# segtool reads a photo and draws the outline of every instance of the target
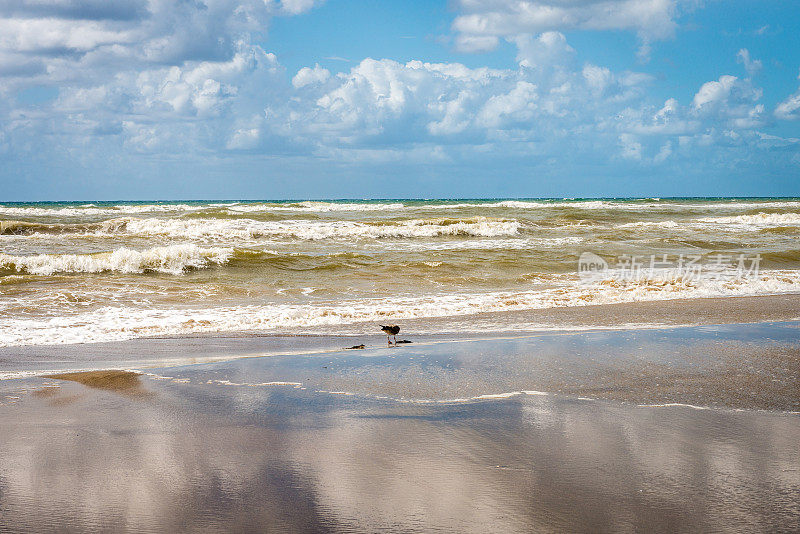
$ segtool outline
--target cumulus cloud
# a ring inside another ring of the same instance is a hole
[[[459,14],[451,26],[457,35],[456,48],[466,52],[490,50],[497,46],[498,37],[508,38],[524,34],[538,34],[550,31],[581,30],[624,30],[636,32],[646,49],[649,42],[671,38],[677,26],[675,20],[679,0],[492,0],[458,0],[456,4]]]
[[[519,68],[502,70],[483,68],[472,69],[457,63],[432,63],[366,59],[348,72],[341,73],[323,85],[304,86],[306,104],[293,106],[290,116],[292,128],[287,125],[284,131],[318,142],[339,144],[353,147],[425,142],[449,145],[466,143],[476,145],[505,140],[520,142],[551,140],[563,135],[564,128],[594,128],[597,117],[612,114],[620,103],[640,97],[650,78],[629,73],[613,73],[607,69],[589,64],[572,68],[559,62],[532,62],[521,52]],[[523,46],[547,48],[555,58],[571,52],[561,34],[548,34],[528,42]]]
[[[776,117],[783,120],[800,120],[800,88],[798,91],[791,95],[776,106],[775,113]]]
[[[50,142],[59,138],[66,146],[88,142],[99,137],[110,136],[118,137],[125,149],[135,152],[187,154],[211,150],[215,151],[222,147],[240,148],[246,145],[243,132],[259,128],[264,118],[264,99],[279,99],[278,93],[287,90],[282,85],[282,70],[274,56],[257,46],[239,42],[233,57],[223,61],[187,61],[178,66],[168,66],[118,73],[104,83],[90,86],[65,86],[47,109],[47,115],[13,114],[9,117],[9,140],[19,148],[40,137],[45,128]],[[250,131],[249,137],[259,137]]]
[[[683,104],[674,98],[669,98],[661,105],[651,105],[642,100],[633,99],[634,105],[627,105],[618,111],[613,118],[607,117],[597,123],[599,129],[617,133],[618,156],[625,160],[650,165],[657,165],[676,158],[700,158],[700,154],[725,154],[717,164],[734,167],[734,160],[750,160],[761,151],[786,150],[800,150],[800,140],[768,135],[758,130],[769,123],[762,100],[763,90],[755,86],[751,78],[741,78],[728,74],[700,85],[691,101]],[[800,119],[800,90],[776,107],[775,116],[780,119]],[[603,88],[609,75],[605,70],[592,67],[583,67],[590,87]],[[754,60],[741,51],[737,56],[741,62],[752,64]]]
[[[341,72],[332,72],[316,64],[286,74],[277,57],[254,42],[271,17],[309,9],[311,1],[237,3],[215,0],[206,4],[128,1],[112,4],[88,0],[18,6],[0,0],[0,18],[12,31],[0,34],[0,88],[9,98],[0,99],[0,149],[5,155],[78,154],[88,158],[91,153],[126,155],[158,155],[202,161],[243,153],[277,157],[310,156],[349,163],[469,161],[476,158],[531,158],[555,165],[576,161],[614,161],[633,166],[652,166],[727,150],[722,164],[735,165],[735,149],[790,150],[797,140],[768,139],[757,130],[766,123],[761,91],[751,79],[760,64],[744,50],[738,56],[751,77],[741,78],[727,74],[701,85],[692,99],[682,102],[673,97],[656,103],[647,97],[655,78],[644,73],[618,70],[581,60],[562,33],[546,25],[511,34],[462,34],[467,39],[506,38],[517,46],[516,66],[507,69],[471,68],[462,64],[365,58]],[[575,9],[634,8],[635,2],[575,1],[552,4],[571,17],[570,27],[588,27]],[[15,98],[23,89],[57,84],[57,97],[31,107]],[[775,108],[776,118],[800,118],[800,91]],[[460,3],[471,14],[510,9],[508,2]],[[65,29],[73,19],[98,31],[79,35]],[[652,40],[663,35],[644,23],[629,27]],[[22,19],[40,24],[41,36],[25,29]],[[639,3],[657,11],[672,2]]]
[[[292,80],[292,84],[296,89],[310,84],[323,83],[329,79],[330,75],[329,71],[319,66],[319,64],[315,64],[314,68],[305,67],[301,68]]]
[[[516,59],[520,66],[535,69],[546,70],[574,68],[575,62],[574,55],[575,51],[567,43],[565,36],[561,32],[549,31],[535,37],[529,34],[518,35],[512,38],[518,50]]]
[[[726,121],[733,126],[741,128],[757,127],[763,123],[764,105],[757,103],[762,95],[762,90],[754,87],[749,79],[741,80],[734,76],[728,75],[723,75],[716,81],[704,83],[694,97],[693,102],[694,111],[700,115]]]
[[[202,2],[175,2],[171,0],[71,0],[24,2],[0,0],[0,96],[5,97],[6,106],[0,106],[0,117],[5,123],[5,137],[10,150],[34,150],[39,141],[47,151],[54,142],[67,145],[84,143],[93,138],[115,138],[126,151],[190,153],[251,146],[254,139],[264,139],[265,100],[281,100],[275,95],[288,92],[276,57],[251,42],[264,34],[274,16],[299,14],[313,7],[314,0],[206,0]],[[56,99],[34,112],[16,99],[30,89],[37,91],[48,86],[57,88]]]
[[[223,61],[233,56],[241,42],[263,33],[272,17],[282,14],[295,14],[312,8],[313,0],[207,0],[203,2],[177,2],[170,0],[118,0],[114,2],[95,0],[61,0],[57,2],[15,2],[11,0],[0,0],[0,87],[8,92],[34,84],[91,84],[119,73],[167,65],[179,66],[188,61]]]

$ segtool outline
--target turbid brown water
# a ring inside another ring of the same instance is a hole
[[[0,531],[69,531],[564,532],[796,532],[800,523],[799,421],[800,199],[554,199],[548,200],[44,203],[0,204]],[[411,343],[389,348],[377,325],[396,324]]]
[[[444,320],[450,332],[512,331],[518,328],[491,312],[549,310],[592,305],[800,292],[800,199],[634,199],[552,200],[429,200],[300,202],[171,202],[0,204],[0,347],[108,341],[160,335],[254,331],[265,333],[372,332],[376,324],[417,322],[416,331],[421,333],[428,320]],[[613,266],[634,260],[646,276],[621,282],[610,275],[589,282],[578,275],[580,256],[589,251]],[[662,271],[690,264],[703,266],[710,277],[696,277],[682,270],[667,276]],[[750,272],[754,258],[759,258],[757,272]]]

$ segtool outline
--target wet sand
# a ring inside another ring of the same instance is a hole
[[[688,326],[787,321],[800,321],[800,293],[737,297],[662,300],[612,304],[594,304],[588,301],[586,306],[567,306],[513,311],[489,312],[458,316],[404,320],[401,336],[406,332],[423,333],[447,333],[460,335],[478,332],[493,332],[500,328],[508,332],[545,332],[561,330],[614,329],[636,327]],[[319,326],[314,330],[330,335],[362,331],[362,324],[349,325]]]
[[[88,371],[45,375],[44,378],[75,382],[93,388],[111,391],[123,394],[132,395],[140,395],[147,394],[146,390],[143,388],[139,373],[122,370],[105,370],[103,371]]]
[[[126,360],[150,362],[135,374],[122,371],[76,373],[0,381],[0,531],[196,531],[433,532],[638,532],[797,532],[800,519],[800,322],[784,322],[644,330],[582,332],[457,341],[408,335],[414,344],[388,349],[382,336],[364,337],[365,350],[333,350],[355,344],[352,338],[208,338],[206,355],[193,364],[152,367],[153,353],[191,350],[181,340],[140,340]],[[232,354],[254,356],[260,342],[269,356],[210,358],[230,344]],[[99,352],[79,363],[102,361],[101,346],[85,345],[83,350]],[[307,341],[315,348],[307,354],[296,354]]]
[[[613,330],[771,322],[800,321],[800,294],[662,301],[489,313],[458,317],[420,319],[403,321],[399,338],[408,338],[417,343],[504,337],[533,333],[542,334],[593,330]],[[168,337],[141,338],[112,342],[79,344],[0,347],[0,379],[15,374],[51,374],[76,370],[100,370],[120,368],[150,368],[205,363],[243,357],[330,352],[362,344],[369,348],[386,346],[386,339],[373,324],[376,335],[363,335],[364,324],[321,327],[315,329],[315,334],[291,333],[238,332]],[[505,325],[505,332],[492,331],[498,324]]]

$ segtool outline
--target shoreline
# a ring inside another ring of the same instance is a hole
[[[427,337],[442,335],[452,336],[465,332],[469,336],[503,337],[514,331],[524,334],[542,334],[564,332],[638,330],[713,325],[800,321],[800,292],[770,295],[738,296],[660,300],[502,311],[440,317],[428,317],[392,320],[403,325],[400,336],[417,334]],[[70,343],[9,345],[0,347],[0,356],[11,351],[25,352],[38,349],[47,350],[53,347],[89,347],[141,341],[255,338],[283,338],[314,339],[330,337],[370,337],[364,330],[364,324],[377,324],[377,320],[314,327],[315,333],[292,329],[281,331],[245,330],[195,332],[173,335],[139,336],[116,340]],[[507,325],[501,329],[496,326],[501,323]],[[647,316],[647,321],[641,321],[642,316]]]
[[[800,322],[540,336],[327,353],[249,358],[165,368],[141,374],[113,372],[71,374],[11,381],[28,390],[0,395],[0,477],[2,481],[0,531],[44,531],[64,520],[80,531],[258,531],[266,525],[286,531],[453,531],[468,532],[595,531],[710,531],[792,531],[800,515],[800,416],[758,404],[759,399],[798,401]],[[713,400],[716,391],[730,396],[733,406],[706,406],[691,399],[693,391]],[[742,370],[741,378],[760,378],[749,398],[737,396],[740,386],[731,370]],[[584,397],[590,387],[648,398]],[[681,395],[683,402],[663,397],[664,386]],[[796,367],[781,375],[787,353]],[[673,369],[672,382],[663,383],[664,369]],[[561,384],[562,391],[546,392],[547,384]]]
[[[800,320],[637,329],[546,332],[454,340],[452,335],[407,335],[414,343],[388,348],[383,335],[359,336],[369,346],[362,350],[345,350],[358,339],[351,336],[247,336],[152,339],[31,349],[17,354],[16,364],[42,367],[58,358],[68,369],[77,365],[103,367],[103,372],[59,371],[42,376],[0,381],[0,509],[0,531],[49,531],[66,522],[77,531],[261,531],[267,526],[284,531],[341,532],[363,531],[558,532],[760,531],[791,532],[800,518]],[[135,369],[145,359],[155,366],[130,371],[110,369]],[[0,350],[6,369],[13,352]]]
[[[7,347],[0,348],[0,387],[18,381],[41,380],[44,375],[75,372],[121,370],[172,375],[175,369],[183,370],[179,378],[217,367],[261,368],[262,379],[224,378],[233,383],[291,382],[320,391],[345,392],[372,397],[440,403],[449,400],[471,400],[526,391],[540,391],[576,398],[602,399],[633,404],[677,404],[791,412],[800,411],[800,393],[787,392],[785,383],[800,382],[800,363],[792,359],[793,341],[800,340],[800,295],[788,295],[637,303],[501,313],[510,322],[536,319],[547,312],[552,323],[567,326],[559,330],[530,330],[428,334],[415,334],[415,321],[404,322],[400,337],[413,341],[388,354],[383,334],[288,334],[241,332],[143,338],[101,343]],[[432,366],[436,374],[420,371],[411,360],[395,361],[416,354],[417,361],[445,361],[448,351],[471,364],[493,369],[493,374],[482,376],[477,372],[450,373]],[[348,361],[351,369],[359,369],[359,379],[349,375],[323,376],[316,372],[304,377],[298,370],[324,359]],[[391,375],[400,372],[415,376],[427,385],[415,389]],[[776,352],[769,337],[776,331],[784,331],[785,343]],[[547,350],[546,357],[527,361],[521,354],[526,350]],[[633,325],[624,322],[643,315],[657,324]],[[653,355],[688,351],[665,362]],[[773,393],[773,397],[738,392],[758,389]],[[703,331],[716,332],[719,339],[708,340]],[[626,360],[613,353],[627,346]],[[644,359],[636,352],[648,351],[652,354]],[[364,350],[345,350],[364,343]],[[754,322],[733,322],[746,316]],[[478,364],[478,353],[486,362]],[[436,321],[418,319],[430,325]],[[684,325],[688,317],[694,324]]]
[[[688,404],[693,406],[800,412],[800,391],[794,385],[800,382],[800,321],[635,329],[572,331],[494,336],[472,336],[457,340],[447,336],[414,336],[414,343],[386,348],[382,335],[358,338],[367,348],[349,350],[353,337],[259,337],[146,339],[119,343],[63,347],[56,351],[32,351],[16,363],[17,369],[4,372],[0,384],[5,390],[17,384],[32,384],[65,373],[96,373],[118,370],[139,372],[146,383],[165,377],[187,383],[252,386],[291,385],[316,393],[335,393],[412,403],[446,403],[481,400],[540,392],[573,398],[614,401],[637,405]],[[0,353],[7,370],[14,359]],[[57,353],[61,357],[58,367],[53,360]]]

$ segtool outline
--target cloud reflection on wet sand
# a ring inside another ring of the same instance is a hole
[[[154,530],[411,531],[456,530],[464,532],[591,530],[595,531],[734,530],[789,530],[800,518],[800,472],[795,465],[800,453],[800,427],[797,416],[777,413],[642,407],[555,397],[531,396],[449,405],[411,405],[277,388],[240,388],[176,384],[152,380],[145,385],[155,393],[144,400],[69,384],[48,398],[30,396],[0,413],[0,422],[7,431],[0,435],[0,528],[14,530]],[[85,393],[70,404],[50,405],[53,399],[78,393]]]

